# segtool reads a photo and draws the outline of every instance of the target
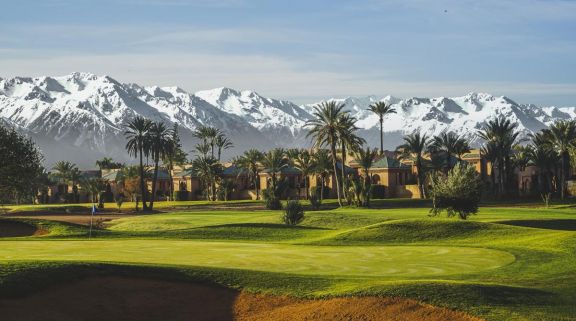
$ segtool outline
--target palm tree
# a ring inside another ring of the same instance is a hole
[[[210,144],[206,142],[200,142],[195,146],[195,150],[191,152],[196,153],[200,156],[207,157],[209,152],[210,152]]]
[[[227,150],[225,149],[233,148],[234,146],[232,142],[226,135],[222,133],[218,133],[218,134],[214,140],[214,143],[217,148],[218,161],[222,160],[221,159],[221,154],[222,150]]]
[[[284,149],[280,148],[276,148],[269,151],[263,154],[261,161],[262,166],[266,169],[271,179],[271,185],[269,189],[274,196],[275,197],[280,197],[279,193],[278,184],[278,176],[284,168],[288,166],[288,159],[286,158]]]
[[[397,151],[400,151],[400,159],[409,159],[413,161],[415,165],[417,172],[417,182],[421,198],[425,198],[424,181],[424,168],[423,164],[424,160],[424,155],[429,149],[430,142],[426,134],[423,135],[417,132],[404,137],[404,144],[397,147]]]
[[[378,150],[376,149],[371,150],[368,146],[366,149],[359,148],[354,154],[356,160],[362,169],[364,174],[364,177],[362,185],[363,199],[360,205],[363,206],[369,206],[370,202],[370,198],[371,180],[369,170],[372,166],[378,154]]]
[[[154,201],[156,196],[156,191],[158,174],[159,170],[159,163],[160,161],[172,147],[172,131],[166,127],[166,125],[162,122],[154,122],[151,127],[149,133],[149,146],[151,155],[154,162],[154,171],[152,183],[152,195],[149,206],[149,210],[153,210]]]
[[[316,166],[316,160],[314,154],[311,154],[308,150],[304,149],[299,153],[294,160],[294,167],[298,169],[302,174],[304,181],[304,187],[307,201],[309,198],[309,176],[314,173]]]
[[[98,166],[101,170],[104,169],[109,169],[113,163],[113,159],[108,157],[105,157],[101,159],[96,161],[96,166]]]
[[[304,126],[310,128],[307,137],[314,137],[314,145],[318,148],[324,146],[329,148],[332,158],[333,171],[336,185],[336,189],[339,206],[342,206],[339,177],[338,177],[336,164],[337,160],[336,148],[338,143],[339,133],[342,132],[344,124],[341,121],[342,115],[348,113],[347,111],[343,111],[344,105],[342,104],[338,104],[334,101],[324,102],[314,107],[313,119],[308,121]]]
[[[496,149],[496,144],[492,141],[488,141],[480,150],[481,158],[483,158],[491,164],[491,174],[490,172],[491,185],[493,194],[496,194],[496,184],[495,177],[496,179],[495,170],[495,164],[498,160],[498,155]]]
[[[561,199],[565,199],[566,185],[566,181],[570,166],[569,149],[574,146],[576,139],[576,122],[571,120],[567,121],[558,121],[552,125],[547,129],[543,130],[543,133],[547,139],[551,148],[559,155],[561,163],[560,172],[560,191]]]
[[[446,156],[446,162],[447,170],[451,169],[451,160],[453,156],[457,158],[460,162],[463,154],[470,152],[470,147],[467,141],[462,137],[453,132],[443,132],[437,136],[433,137],[430,146],[430,150],[433,152],[443,152]]]
[[[341,124],[340,129],[338,133],[339,140],[341,145],[341,156],[342,164],[341,168],[342,186],[343,196],[346,200],[347,183],[348,179],[346,176],[345,170],[347,154],[347,150],[351,151],[355,151],[361,147],[365,142],[365,140],[354,133],[359,129],[355,124],[356,122],[356,118],[346,113],[341,115],[339,120]]]
[[[167,169],[169,176],[169,182],[170,180],[169,189],[169,199],[174,201],[174,190],[173,177],[172,173],[174,169],[174,165],[183,165],[186,161],[186,153],[182,149],[180,138],[178,132],[178,127],[175,123],[171,132],[171,136],[166,147],[165,153],[162,159],[164,165]]]
[[[538,187],[540,193],[547,193],[552,191],[551,179],[553,175],[553,171],[554,165],[558,163],[559,159],[558,155],[552,149],[547,142],[543,142],[540,137],[541,133],[539,133],[532,136],[532,144],[528,146],[526,153],[528,158],[532,164],[538,168]]]
[[[489,142],[494,145],[493,147],[496,154],[496,162],[499,174],[499,191],[502,195],[505,191],[505,186],[509,181],[509,176],[512,175],[513,167],[512,168],[511,158],[514,146],[518,144],[518,139],[519,133],[517,130],[517,123],[513,123],[502,116],[497,118],[490,120],[478,134],[483,139],[488,143]]]
[[[206,157],[202,156],[194,159],[192,163],[192,169],[201,180],[204,186],[206,193],[207,200],[216,201],[216,184],[219,177],[223,169],[221,164],[214,158],[210,156]]]
[[[120,170],[116,178],[116,182],[117,186],[122,186],[123,192],[127,192],[131,198],[135,203],[135,210],[138,211],[139,200],[138,196],[141,195],[142,191],[139,183],[135,182],[140,180],[140,170],[139,166],[126,166]]]
[[[57,172],[53,174],[61,183],[66,185],[66,193],[68,193],[68,184],[72,184],[72,189],[74,196],[74,201],[76,201],[77,192],[77,188],[76,183],[79,179],[80,173],[76,165],[68,161],[58,161],[52,168]]]
[[[384,152],[383,147],[383,125],[384,117],[389,114],[396,113],[396,110],[389,104],[384,103],[386,102],[380,101],[370,105],[368,110],[374,113],[379,117],[380,129],[380,152],[382,153]]]
[[[209,145],[211,150],[211,157],[215,157],[214,149],[216,141],[216,139],[220,133],[220,130],[216,128],[207,126],[200,126],[202,127],[198,127],[193,133],[193,136],[202,140],[203,143]]]
[[[151,121],[140,116],[139,115],[126,125],[126,130],[124,134],[128,141],[126,145],[126,149],[131,156],[139,158],[140,174],[140,188],[142,196],[143,209],[144,211],[148,210],[147,201],[147,189],[145,183],[143,157],[149,155],[149,133],[152,123]]]
[[[324,191],[326,178],[330,176],[333,173],[331,167],[332,162],[332,158],[329,151],[325,149],[319,149],[313,154],[315,163],[314,172],[321,177],[320,201],[324,199]]]
[[[252,182],[254,186],[256,198],[258,201],[259,197],[259,190],[258,183],[260,167],[260,162],[262,161],[263,155],[261,152],[255,149],[251,149],[244,152],[244,154],[236,158],[233,163],[239,168],[245,170],[248,174],[249,178]]]

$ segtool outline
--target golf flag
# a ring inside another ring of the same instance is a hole
[[[93,221],[93,217],[97,210],[96,204],[93,204],[92,209],[90,223],[89,235],[89,239],[91,239],[92,229]]]
[[[97,208],[95,204],[93,204],[92,209],[92,215],[93,215],[97,212]]]

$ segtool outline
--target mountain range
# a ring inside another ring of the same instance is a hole
[[[122,83],[108,76],[99,76],[88,73],[74,73],[61,77],[17,77],[0,80],[0,123],[13,127],[35,140],[44,154],[47,167],[62,159],[72,160],[84,168],[94,167],[95,160],[107,156],[123,162],[132,161],[125,152],[124,124],[138,115],[172,124],[178,124],[185,152],[191,151],[197,142],[191,133],[199,126],[212,126],[222,129],[232,140],[235,147],[224,153],[224,158],[229,158],[249,148],[264,150],[276,147],[303,147],[311,145],[303,125],[312,117],[316,103],[300,105],[287,101],[264,97],[253,91],[240,91],[228,88],[219,88],[191,93],[177,87],[142,86],[130,83]],[[523,137],[542,129],[559,119],[573,119],[576,115],[576,107],[541,107],[534,105],[519,104],[508,98],[482,93],[470,93],[462,97],[414,98],[403,99],[392,97],[351,97],[343,99],[329,99],[345,104],[345,109],[358,119],[359,134],[372,146],[379,146],[379,128],[378,117],[367,110],[369,105],[380,100],[393,104],[398,113],[386,116],[384,127],[385,135],[385,147],[391,149],[400,144],[404,135],[418,130],[433,135],[448,130],[467,136],[475,146],[479,143],[476,133],[488,120],[501,115],[517,123]]]

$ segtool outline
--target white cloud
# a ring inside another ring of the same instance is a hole
[[[576,95],[576,84],[530,83],[508,82],[469,82],[401,81],[346,71],[340,72],[330,72],[314,69],[284,58],[268,56],[250,55],[171,54],[131,54],[109,55],[66,55],[61,54],[50,57],[16,57],[0,59],[1,77],[52,75],[61,75],[76,71],[85,71],[100,74],[107,74],[122,82],[133,82],[145,85],[179,86],[191,92],[204,89],[225,86],[241,89],[253,89],[264,95],[276,98],[291,99],[301,103],[309,102],[328,97],[335,97],[391,94],[399,97],[416,96],[454,96],[473,91],[489,92],[498,95],[518,96],[527,95]]]

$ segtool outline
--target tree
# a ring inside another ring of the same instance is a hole
[[[527,152],[527,157],[532,164],[538,168],[538,189],[541,195],[546,195],[552,191],[553,166],[559,162],[559,157],[549,145],[539,137],[542,134],[540,133],[532,136],[532,144],[528,146]]]
[[[220,133],[220,130],[216,128],[207,126],[200,126],[193,132],[193,136],[199,139],[201,139],[203,144],[205,145],[209,145],[210,146],[211,154],[212,157],[215,157],[215,147],[216,139]]]
[[[451,162],[452,157],[456,157],[460,161],[463,154],[470,152],[470,147],[468,143],[465,139],[453,132],[442,132],[437,136],[433,137],[430,146],[430,151],[436,153],[441,152],[445,154],[446,158],[445,157],[446,170],[448,170],[452,167]]]
[[[307,201],[309,198],[309,176],[313,174],[317,165],[316,160],[314,154],[310,153],[309,151],[304,149],[305,150],[301,150],[294,160],[294,167],[298,169],[302,174],[304,181],[304,187]]]
[[[396,111],[391,105],[386,103],[382,101],[380,101],[370,105],[368,110],[374,113],[379,117],[380,129],[380,151],[383,155],[384,150],[383,147],[383,124],[384,118],[386,115],[396,113]]]
[[[169,182],[170,180],[169,189],[169,199],[173,201],[174,200],[173,175],[174,165],[183,165],[186,161],[186,153],[182,149],[178,128],[177,124],[174,124],[171,132],[171,136],[166,147],[166,149],[162,159],[164,165],[167,169],[169,176]]]
[[[200,156],[207,157],[210,151],[210,144],[206,142],[201,142],[196,145],[194,150],[193,153],[195,153]]]
[[[112,158],[106,157],[105,157],[100,160],[97,160],[95,164],[99,167],[100,170],[111,169],[118,169],[123,167],[125,165],[123,164],[118,162],[114,162]]]
[[[18,133],[13,129],[0,126],[0,202],[7,201],[15,201],[17,204],[24,200],[31,201],[38,191],[38,188],[41,184],[41,179],[43,172],[42,164],[43,157],[34,142],[30,139]]]
[[[263,155],[261,152],[255,149],[251,149],[244,152],[244,154],[236,158],[233,162],[237,167],[247,172],[248,174],[248,179],[251,180],[255,190],[256,199],[259,200],[259,190],[258,183],[260,168],[260,162],[262,161]]]
[[[263,154],[261,161],[262,165],[266,170],[270,178],[271,183],[268,189],[268,194],[269,198],[275,197],[273,198],[279,199],[281,195],[280,194],[280,190],[278,182],[278,177],[283,169],[288,166],[288,159],[286,158],[284,149],[280,148],[276,148],[269,151]]]
[[[329,148],[332,158],[332,163],[338,201],[339,206],[342,206],[340,190],[340,184],[336,166],[337,158],[336,148],[338,144],[339,135],[342,131],[344,125],[341,121],[342,115],[348,113],[347,111],[343,111],[344,105],[342,104],[338,104],[333,101],[328,102],[324,102],[314,107],[313,119],[309,120],[304,126],[310,128],[307,137],[313,137],[315,147],[319,148],[325,146]]]
[[[320,201],[324,201],[324,191],[326,184],[326,179],[333,173],[331,167],[332,162],[332,158],[329,151],[325,149],[319,149],[314,153],[315,165],[314,172],[321,177]]]
[[[216,188],[217,182],[223,170],[222,165],[218,162],[216,158],[209,156],[206,157],[203,156],[195,158],[192,162],[192,169],[200,179],[202,183],[207,199],[212,201],[216,201]]]
[[[149,210],[153,210],[154,201],[156,196],[156,191],[157,181],[159,169],[159,163],[162,158],[165,157],[172,147],[172,131],[166,127],[163,122],[154,122],[151,127],[149,133],[149,146],[151,155],[154,162],[154,170],[152,184],[152,196],[150,200]]]
[[[482,158],[486,159],[486,161],[490,162],[491,166],[491,171],[490,175],[492,191],[493,194],[496,194],[497,185],[496,187],[495,163],[498,161],[498,156],[496,148],[496,143],[492,141],[489,141],[481,147],[480,152]]]
[[[365,142],[365,140],[354,133],[359,129],[355,126],[356,118],[351,116],[347,113],[343,113],[340,117],[339,120],[341,124],[339,127],[338,137],[340,142],[341,154],[341,158],[342,164],[341,168],[342,186],[343,196],[346,200],[347,183],[348,179],[345,172],[346,165],[347,151],[353,152],[360,148]]]
[[[562,120],[556,122],[547,129],[543,129],[543,134],[547,139],[551,148],[559,155],[561,164],[560,169],[560,193],[561,199],[565,199],[566,185],[566,181],[570,166],[570,162],[569,151],[571,147],[573,147],[576,140],[576,122],[571,120],[567,121]]]
[[[400,158],[409,160],[413,161],[417,171],[417,182],[421,198],[426,198],[425,192],[424,185],[425,176],[424,169],[424,154],[428,151],[429,147],[429,140],[426,134],[423,135],[419,133],[414,133],[404,137],[404,144],[397,147],[397,151],[400,152]]]
[[[120,170],[116,178],[117,185],[123,187],[123,193],[127,193],[131,200],[135,202],[135,210],[138,211],[139,197],[141,197],[142,192],[140,183],[140,170],[139,166],[126,166]]]
[[[58,161],[52,168],[56,171],[55,175],[61,183],[66,185],[70,184],[72,186],[73,202],[78,202],[78,189],[77,184],[80,180],[81,174],[79,170],[76,165],[68,161]],[[67,189],[65,193],[68,193]]]
[[[126,130],[124,134],[128,141],[126,145],[126,149],[131,156],[139,158],[139,168],[140,188],[142,195],[143,211],[148,210],[147,201],[147,188],[145,183],[145,179],[143,159],[144,156],[148,156],[149,152],[149,132],[152,125],[151,121],[139,116],[138,116],[126,125]]]
[[[441,174],[431,175],[430,180],[430,189],[433,202],[433,207],[430,212],[432,216],[436,216],[445,211],[449,217],[458,215],[459,218],[466,219],[470,216],[477,213],[481,195],[481,180],[474,167],[464,163],[459,163],[445,175]]]
[[[97,203],[101,206],[103,206],[103,201],[100,197],[100,193],[104,191],[106,184],[102,179],[98,178],[87,178],[80,181],[82,189],[86,191],[90,195],[91,203]]]
[[[356,195],[357,201],[357,205],[366,207],[370,206],[371,180],[370,176],[369,171],[373,164],[378,154],[378,150],[367,147],[366,149],[359,148],[355,153],[355,158],[363,172],[363,177],[362,182],[359,186],[355,186]]]
[[[215,139],[214,138],[214,143],[217,148],[217,156],[218,161],[221,161],[221,156],[222,150],[233,148],[234,146],[232,142],[226,135],[222,133],[218,133]]]
[[[496,166],[498,170],[499,182],[499,194],[504,195],[506,184],[509,183],[510,178],[513,173],[513,165],[511,161],[514,146],[518,145],[518,139],[519,133],[517,130],[517,125],[502,116],[488,121],[482,130],[478,134],[481,138],[485,140],[487,144],[492,144],[493,151],[495,154],[495,163],[493,163],[493,168]]]
[[[282,219],[286,225],[294,226],[299,224],[304,218],[304,208],[298,200],[288,200],[285,210],[283,214]]]

